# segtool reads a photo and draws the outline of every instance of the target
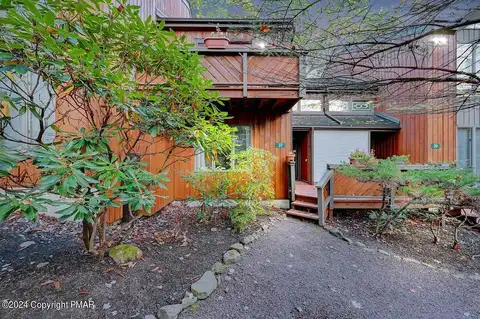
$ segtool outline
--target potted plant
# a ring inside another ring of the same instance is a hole
[[[349,159],[350,164],[354,165],[359,166],[365,165],[368,161],[370,157],[370,155],[365,152],[358,149],[357,149],[352,152],[351,153]]]
[[[291,151],[287,154],[286,159],[287,157],[287,162],[293,162],[295,159],[295,151]]]
[[[212,32],[210,36],[205,38],[204,41],[206,47],[210,49],[226,49],[228,46],[230,42],[225,32],[222,32],[217,24],[215,32]]]

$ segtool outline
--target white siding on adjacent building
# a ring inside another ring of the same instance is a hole
[[[323,175],[327,168],[327,164],[339,164],[342,162],[347,161],[351,152],[357,149],[362,151],[369,152],[370,148],[370,131],[352,130],[316,130],[313,137],[314,149],[313,159],[314,163],[314,182],[317,182]]]
[[[14,107],[9,107],[8,111],[8,115],[11,119],[10,124],[4,128],[4,135],[7,139],[4,144],[8,147],[16,147],[25,148],[27,144],[23,143],[36,143],[31,140],[36,138],[40,130],[40,126],[39,119],[34,114],[29,111],[21,115]],[[34,104],[45,109],[43,121],[44,127],[52,125],[55,121],[55,96],[50,99],[48,87],[46,83],[35,74],[28,72],[15,80],[16,84],[20,87],[19,92],[23,90],[30,93],[35,89],[33,93],[34,99]],[[7,89],[12,85],[5,78],[6,86],[0,85],[0,96],[5,95],[13,98],[18,97],[12,93]],[[49,128],[44,133],[42,141],[45,143],[50,143],[54,141],[56,132]],[[35,110],[40,113],[40,108]],[[54,92],[51,88],[49,92]],[[26,100],[26,95],[22,97]],[[17,107],[21,108],[22,104]]]

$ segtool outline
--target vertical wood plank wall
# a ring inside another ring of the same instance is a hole
[[[398,155],[410,154],[410,163],[434,163],[456,161],[456,117],[454,96],[447,94],[455,91],[454,83],[441,83],[417,82],[413,81],[390,85],[381,92],[382,105],[379,110],[390,114],[401,121],[401,129],[398,135]],[[401,69],[395,68],[378,71],[380,78],[394,78],[398,72],[403,72],[401,77],[416,78],[433,78],[445,76],[442,72],[429,70],[431,68],[456,69],[455,61],[456,53],[456,41],[454,35],[448,35],[448,44],[435,46],[431,42],[421,43],[420,47],[426,50],[426,55],[415,55],[410,52],[399,53],[387,58],[383,65],[388,66],[409,66],[413,69]],[[440,144],[440,149],[432,149],[431,144]],[[421,66],[427,70],[417,69]]]
[[[371,144],[372,148],[375,152],[375,156],[380,159],[384,159],[394,155],[399,155],[399,149],[398,145],[399,135],[399,131],[395,132],[371,132]]]
[[[228,123],[234,125],[250,125],[252,129],[252,147],[259,148],[269,151],[276,157],[274,183],[276,199],[287,199],[287,169],[286,156],[292,148],[292,138],[291,113],[283,114],[276,114],[273,112],[259,112],[255,111],[249,112],[230,112],[233,117]],[[285,148],[276,148],[276,142],[283,142],[286,144]]]
[[[189,8],[185,2],[181,0],[128,0],[127,4],[141,7],[140,8],[140,16],[144,21],[147,17],[151,16],[154,21],[158,15],[165,15],[166,17],[181,18],[191,18],[191,13]]]

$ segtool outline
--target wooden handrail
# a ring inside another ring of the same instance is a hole
[[[328,208],[329,212],[333,210],[334,200],[334,171],[329,169],[328,169],[316,185],[317,191],[317,200],[319,219],[319,225],[324,227],[325,223],[325,209]],[[324,198],[324,190],[327,189],[327,196],[328,197]]]
[[[316,185],[317,188],[321,187],[323,188],[333,176],[334,175],[333,170],[327,170],[319,181]]]
[[[401,171],[416,170],[423,170],[432,169],[432,167],[434,167],[440,169],[446,169],[450,167],[451,166],[443,165],[434,166],[426,164],[410,164],[406,165],[398,165],[398,167]],[[339,166],[342,164],[327,164],[327,168],[330,170],[334,170]],[[366,170],[370,168],[367,167],[361,167]]]

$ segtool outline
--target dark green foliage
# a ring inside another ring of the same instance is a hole
[[[362,182],[373,182],[378,184],[382,191],[382,205],[380,209],[371,212],[369,216],[375,221],[375,231],[376,235],[382,235],[385,230],[392,229],[406,219],[411,212],[422,215],[430,225],[435,242],[439,241],[440,230],[446,218],[456,227],[453,247],[458,243],[457,228],[463,225],[463,222],[449,216],[449,211],[453,208],[459,207],[474,208],[480,194],[478,186],[479,180],[478,176],[468,169],[435,165],[425,166],[416,169],[405,166],[408,162],[408,156],[394,156],[383,160],[362,157],[364,165],[341,164],[337,169],[339,173]],[[399,195],[408,197],[409,201],[398,207],[391,199]],[[432,209],[425,209],[428,205]]]
[[[232,146],[231,128],[223,123],[228,115],[217,108],[222,102],[217,93],[210,92],[211,82],[202,76],[204,69],[197,53],[193,52],[189,43],[150,18],[142,21],[138,13],[138,7],[127,5],[126,1],[80,0],[14,0],[0,2],[7,15],[0,16],[0,101],[3,109],[6,104],[14,117],[32,114],[37,123],[38,134],[6,142],[7,137],[0,130],[0,175],[14,181],[12,170],[19,163],[36,167],[40,173],[38,183],[28,190],[17,184],[7,186],[0,195],[0,221],[18,210],[33,220],[39,211],[46,211],[45,204],[62,204],[61,217],[84,221],[84,239],[88,250],[93,250],[92,236],[100,229],[104,230],[104,214],[109,207],[128,206],[132,213],[142,210],[149,211],[154,205],[157,187],[165,188],[167,167],[176,160],[171,158],[175,148],[197,147],[212,153],[228,152]],[[166,154],[165,162],[160,171],[150,172],[141,161],[147,155]],[[171,141],[171,149],[148,148],[161,139]],[[56,113],[58,124],[48,120],[54,100],[58,109]],[[55,142],[44,142],[47,129],[57,132]],[[11,125],[13,118],[1,112],[1,127]],[[56,202],[45,198],[47,193],[66,198]],[[29,79],[33,74],[41,85],[36,85]],[[42,88],[45,99],[36,98]],[[138,152],[138,159],[133,160],[130,155]]]

